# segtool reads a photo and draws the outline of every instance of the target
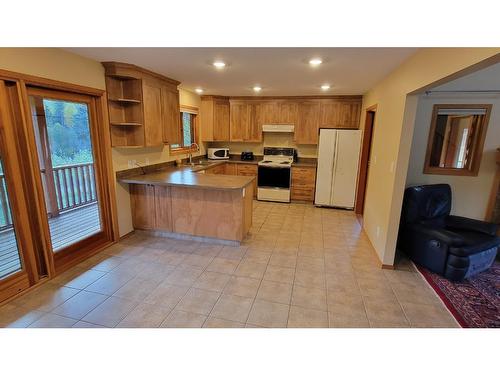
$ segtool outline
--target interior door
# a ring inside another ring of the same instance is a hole
[[[107,206],[102,194],[103,184],[101,173],[103,166],[100,154],[97,150],[95,139],[97,131],[96,124],[96,110],[94,98],[86,95],[72,94],[57,91],[28,88],[28,95],[32,122],[46,209],[45,224],[56,269],[68,261],[79,257],[78,253],[83,253],[109,240],[110,226],[110,219],[102,214]]]
[[[355,200],[360,148],[361,134],[361,130],[337,130],[336,155],[332,194],[331,205],[336,207],[353,208]]]
[[[330,205],[331,201],[331,191],[333,184],[334,173],[333,175],[335,152],[335,146],[337,134],[337,130],[329,129],[320,129],[317,174],[316,183],[315,204],[320,205]]]

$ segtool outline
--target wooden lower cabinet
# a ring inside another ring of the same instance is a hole
[[[249,185],[242,189],[212,189],[154,185],[130,184],[129,187],[131,199],[133,224],[135,229],[146,230],[157,230],[236,241],[242,241],[248,232],[252,222],[253,185]]]
[[[291,200],[295,200],[306,201],[310,202],[314,201],[315,189],[316,167],[298,167],[292,166]]]
[[[129,187],[131,203],[133,227],[137,229],[154,229],[156,224],[156,219],[154,214],[155,202],[155,194],[154,192],[155,188],[153,185],[131,184]]]
[[[134,184],[130,184],[129,188],[131,200],[132,216],[133,224],[134,228],[148,230],[156,229],[170,231],[172,230],[171,205],[171,196],[169,187],[161,186]]]
[[[225,174],[228,175],[237,175],[236,163],[226,163],[225,166]]]
[[[226,173],[226,169],[227,165],[224,163],[225,164],[218,165],[216,166],[205,170],[205,174],[228,174]]]

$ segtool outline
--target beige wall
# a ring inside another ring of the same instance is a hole
[[[435,93],[428,95],[422,95],[419,99],[406,186],[422,184],[447,183],[451,185],[453,193],[452,213],[457,215],[470,217],[478,219],[485,219],[487,212],[487,207],[496,171],[496,150],[500,145],[500,95],[482,94],[448,93],[444,94]],[[478,176],[451,176],[423,174],[425,157],[433,107],[436,104],[493,104]],[[492,84],[498,89],[500,85],[500,63],[492,67],[470,75],[447,85],[435,89],[438,90],[477,90],[488,89]]]
[[[500,53],[500,48],[429,48],[418,51],[364,96],[361,124],[364,124],[365,109],[376,104],[377,108],[372,149],[372,158],[367,185],[364,218],[364,228],[383,264],[393,264],[402,199],[407,173],[418,99],[416,95],[408,95],[416,90],[440,81],[448,77],[469,67]]]
[[[104,69],[99,62],[56,48],[0,48],[0,69],[12,71],[95,88],[105,89]],[[160,147],[158,148],[130,149],[121,149],[113,148],[112,153],[114,171],[128,169],[128,160],[134,160],[143,164],[151,164],[175,159],[184,155],[169,156],[168,147]],[[131,218],[130,201],[128,186],[117,184],[116,189],[119,225],[120,236],[133,230]],[[180,89],[180,104],[199,107],[200,100],[199,95]],[[201,145],[203,153],[203,145]]]

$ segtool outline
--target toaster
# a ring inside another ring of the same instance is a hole
[[[249,151],[245,151],[241,153],[241,160],[254,160],[254,157],[253,152]]]

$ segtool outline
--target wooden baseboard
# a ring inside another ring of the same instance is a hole
[[[119,238],[119,241],[123,240],[129,237],[134,234],[135,234],[135,229],[133,230],[132,231],[127,233]]]
[[[386,269],[393,270],[395,269],[395,266],[394,265],[382,264],[381,267],[382,269]]]

